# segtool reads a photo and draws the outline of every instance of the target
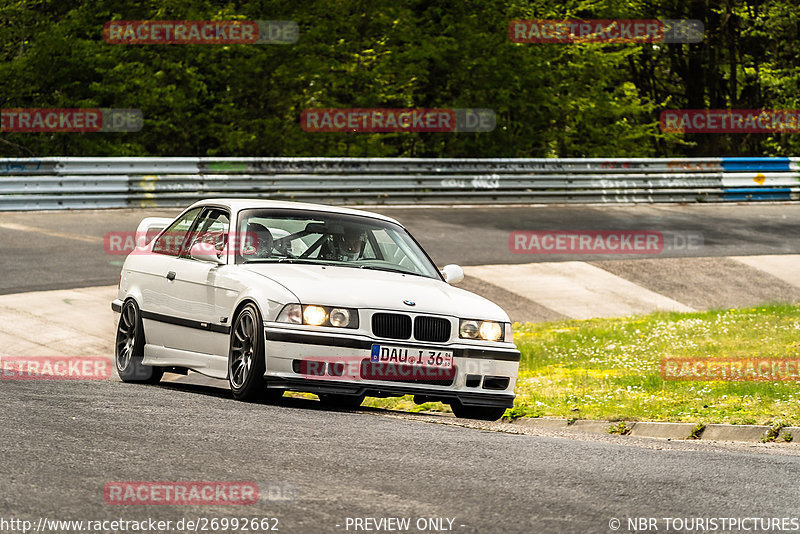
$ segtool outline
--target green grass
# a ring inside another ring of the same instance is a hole
[[[686,358],[800,358],[800,306],[771,305],[751,308],[691,313],[660,313],[636,317],[515,325],[515,341],[522,354],[515,406],[507,415],[535,417],[551,416],[575,419],[678,421],[699,423],[770,424],[800,424],[800,382],[675,381],[662,379],[658,364],[663,357]]]

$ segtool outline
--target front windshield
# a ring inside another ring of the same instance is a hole
[[[236,248],[236,263],[265,263],[276,262],[309,263],[398,272],[440,279],[437,269],[419,246],[402,227],[396,224],[372,218],[345,214],[291,210],[255,209],[241,212],[239,222],[239,234],[243,236]]]

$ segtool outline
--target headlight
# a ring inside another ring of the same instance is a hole
[[[486,321],[481,324],[479,332],[481,338],[490,341],[497,341],[501,339],[503,334],[503,331],[499,323]]]
[[[478,321],[462,320],[460,326],[460,337],[470,339],[477,339],[479,332]]]
[[[510,331],[510,323],[508,328],[504,328],[505,323],[501,323],[492,321],[481,321],[477,320],[461,319],[459,332],[461,338],[468,339],[480,339],[488,341],[504,341],[505,337],[511,336],[504,336],[504,330]]]
[[[295,324],[302,324],[314,326],[322,326],[344,328],[358,328],[358,310],[347,308],[312,305],[287,304],[280,313],[277,318],[277,322],[281,322]]]
[[[341,308],[333,308],[330,313],[330,322],[332,326],[339,327],[346,327],[350,322],[350,314],[349,310]]]
[[[305,324],[316,326],[322,325],[326,322],[328,315],[326,311],[323,307],[310,305],[311,306],[305,306],[303,312],[303,319]]]

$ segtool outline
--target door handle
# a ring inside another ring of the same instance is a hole
[[[173,281],[176,277],[176,273],[173,271],[169,271],[166,276],[166,277],[169,281]]]

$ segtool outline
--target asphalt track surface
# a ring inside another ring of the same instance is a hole
[[[712,257],[771,254],[795,254],[800,252],[800,204],[755,204],[748,205],[546,206],[369,208],[374,211],[394,217],[406,226],[438,264],[456,263],[461,265],[508,264],[563,261],[567,260],[606,261],[610,256],[539,254],[514,254],[509,249],[509,234],[515,230],[644,230],[702,235],[703,246],[698,248],[666,250],[658,258]],[[108,254],[103,246],[103,236],[110,232],[133,232],[142,218],[149,216],[173,217],[181,211],[176,209],[162,210],[92,210],[41,212],[0,212],[0,294],[116,284],[124,256]],[[620,262],[642,258],[631,255],[617,255],[609,259]]]
[[[614,517],[622,522],[619,532],[631,532],[627,520],[638,517],[657,517],[660,532],[666,531],[666,518],[798,517],[798,451],[795,445],[730,445],[639,439],[612,435],[570,439],[540,431],[524,434],[505,433],[510,425],[488,424],[463,427],[443,423],[444,417],[325,411],[313,400],[285,399],[282,405],[237,403],[222,389],[188,385],[141,386],[109,381],[94,383],[2,382],[0,461],[0,518],[80,520],[122,519],[140,521],[149,518],[164,520],[223,517],[278,518],[280,533],[346,533],[347,518],[412,518],[451,518],[455,533],[613,532],[609,525]],[[106,504],[103,494],[105,484],[120,481],[251,481],[263,488],[279,488],[250,506],[123,506]],[[406,532],[435,532],[413,528]]]
[[[114,379],[98,382],[0,381],[0,519],[56,520],[242,518],[278,518],[280,532],[303,533],[388,532],[347,529],[347,518],[411,518],[411,532],[435,532],[415,528],[418,518],[450,518],[456,533],[631,532],[629,518],[655,518],[660,532],[669,532],[665,518],[796,518],[798,513],[800,450],[796,444],[730,444],[639,439],[628,436],[579,435],[493,423],[470,423],[445,416],[398,414],[381,410],[345,412],[322,409],[316,400],[291,398],[276,405],[235,403],[221,381],[217,386],[175,382],[154,386],[128,385]],[[672,251],[673,257],[773,254],[796,254],[800,249],[800,206],[777,204],[737,206],[606,206],[377,209],[403,221],[438,263],[473,265],[556,261],[560,258],[512,254],[508,249],[508,233],[514,230],[557,229],[620,229],[700,232],[705,240],[701,251]],[[132,231],[143,216],[174,215],[177,210],[116,210],[68,212],[0,213],[0,294],[116,284],[122,257],[105,254],[101,237],[108,231]],[[114,506],[104,502],[104,485],[117,481],[250,481],[262,487],[262,499],[250,506]],[[267,489],[284,490],[285,500],[271,499]],[[19,532],[5,525],[0,532]],[[741,532],[765,532],[757,527]],[[569,260],[597,258],[569,256]]]

